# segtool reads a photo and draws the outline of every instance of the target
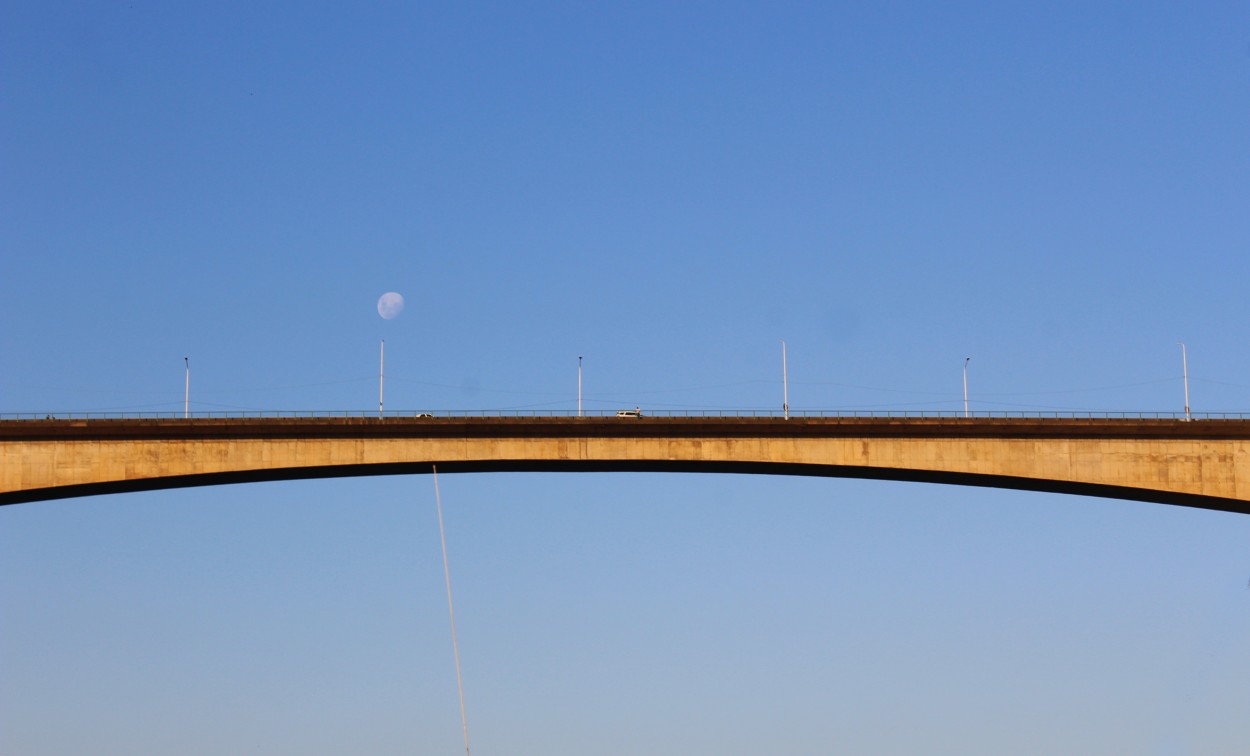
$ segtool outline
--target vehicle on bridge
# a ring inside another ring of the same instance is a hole
[[[625,409],[616,411],[616,417],[621,418],[639,418],[643,416],[640,408],[636,407],[634,410]]]

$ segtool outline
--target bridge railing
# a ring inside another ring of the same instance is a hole
[[[790,418],[902,418],[979,419],[1005,418],[1064,419],[1161,419],[1184,420],[1188,416],[1183,412],[1143,411],[974,411],[967,414],[961,411],[923,410],[789,410]],[[0,420],[131,419],[185,419],[306,418],[378,418],[377,410],[298,411],[288,410],[253,410],[249,411],[231,411],[192,412],[186,417],[183,412],[67,411],[47,412],[0,412]],[[388,410],[381,416],[386,419],[405,418],[447,418],[576,417],[607,418],[617,416],[617,410],[588,410],[584,411],[555,409],[471,409],[467,410]],[[781,410],[765,409],[643,409],[642,417],[691,418],[781,418],[786,415]],[[1195,420],[1250,420],[1250,412],[1190,412],[1188,418]]]

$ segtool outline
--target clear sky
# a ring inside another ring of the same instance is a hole
[[[580,354],[588,409],[780,410],[782,338],[787,341],[790,407],[824,411],[962,411],[962,364],[967,356],[973,411],[1182,411],[1181,340],[1187,344],[1193,410],[1249,413],[1250,9],[1242,2],[872,3],[4,3],[0,16],[0,413],[182,412],[185,356],[190,358],[193,413],[376,409],[379,340],[386,339],[387,407],[410,412],[574,410]],[[441,477],[472,749],[475,754],[1239,753],[1250,740],[1245,681],[1250,678],[1250,517],[1112,500],[918,484],[715,475],[479,474]],[[0,752],[7,754],[459,753],[463,748],[431,478],[418,476],[248,485],[98,497],[0,508]],[[407,298],[401,316],[383,321],[374,304],[388,290]]]

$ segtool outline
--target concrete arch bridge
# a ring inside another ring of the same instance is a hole
[[[917,418],[853,417],[393,417],[352,417],[0,420],[0,505],[108,493],[259,481],[419,473],[496,471],[563,471],[726,472],[867,478],[985,486],[1108,497],[1250,513],[1250,421],[1241,419]]]

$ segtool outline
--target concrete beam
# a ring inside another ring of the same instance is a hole
[[[355,418],[102,420],[0,420],[0,504],[116,492],[255,481],[364,475],[426,473],[436,464],[440,471],[706,471],[872,478],[978,485],[1113,497],[1250,513],[1250,421],[979,418],[574,418]]]

